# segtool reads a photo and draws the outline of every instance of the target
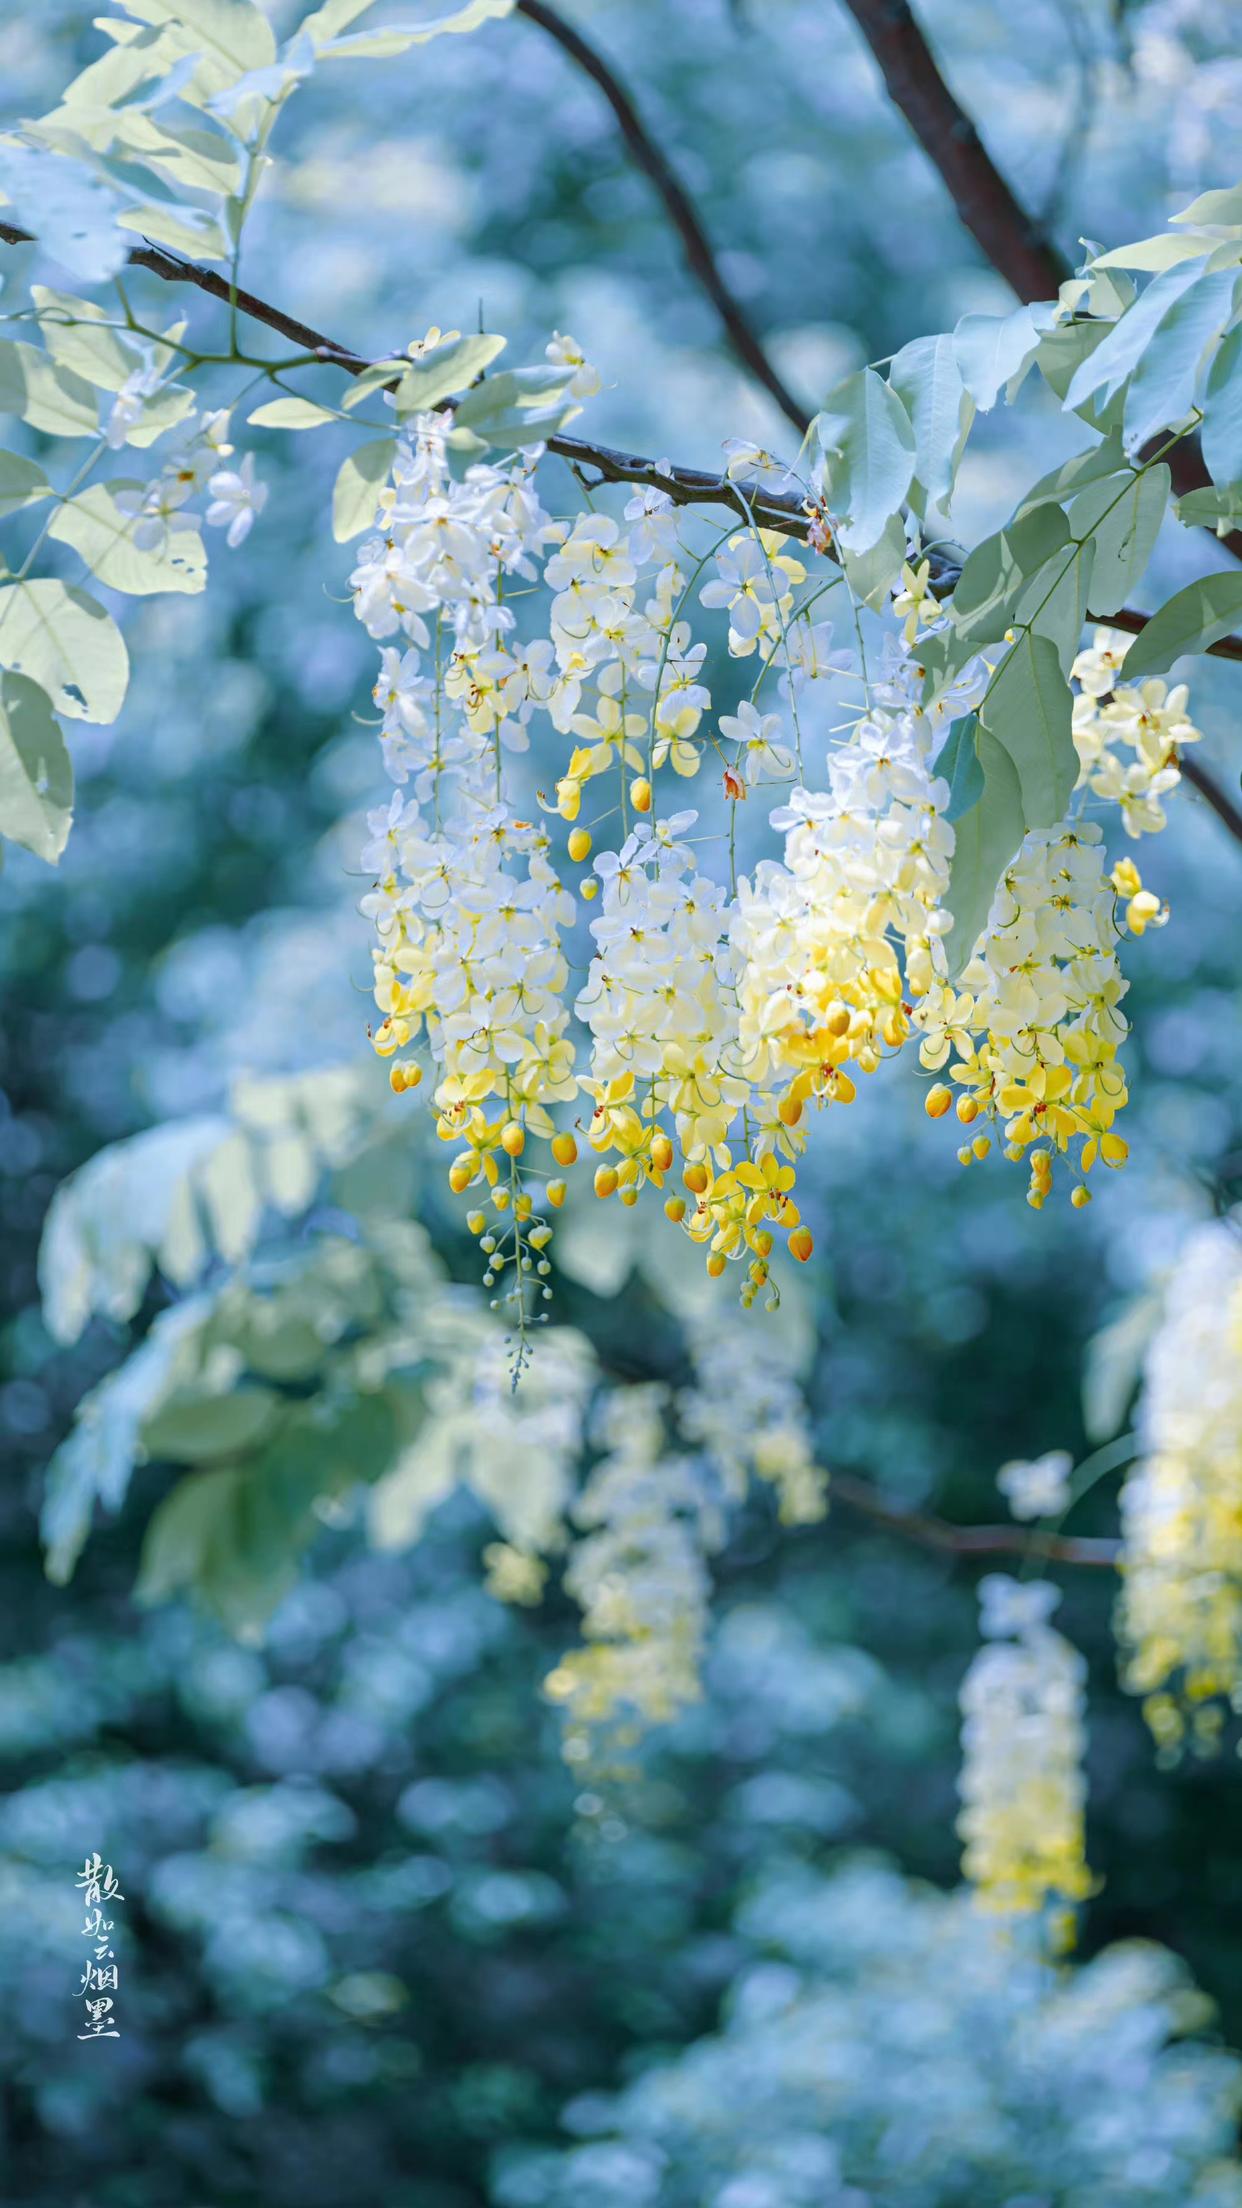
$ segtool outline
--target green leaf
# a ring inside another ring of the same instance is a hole
[[[229,141],[218,134],[196,129],[174,130],[134,107],[112,110],[111,143],[161,176],[167,177],[177,191],[201,191],[222,198],[240,189],[241,173],[238,157]]]
[[[1208,377],[1201,434],[1203,457],[1213,481],[1218,486],[1242,483],[1242,326],[1227,333],[1216,354]]]
[[[52,495],[51,484],[38,464],[24,456],[0,451],[0,520]]]
[[[116,273],[126,259],[127,245],[118,228],[118,200],[114,193],[86,162],[42,146],[0,146],[0,181],[13,219],[37,235],[44,252],[81,282],[102,282]]]
[[[1125,1305],[1118,1317],[1095,1333],[1086,1344],[1082,1386],[1084,1428],[1090,1440],[1099,1445],[1119,1434],[1139,1383],[1147,1349],[1163,1314],[1163,1298],[1157,1293],[1137,1296]]]
[[[826,496],[839,522],[840,543],[850,552],[864,553],[876,544],[905,501],[914,473],[916,435],[899,395],[870,367],[850,376],[833,390],[814,426],[825,458]]]
[[[467,391],[455,407],[454,418],[457,425],[474,429],[477,434],[487,436],[494,421],[524,412],[537,413],[549,401],[560,397],[573,379],[575,371],[555,363],[503,371],[485,379]]]
[[[396,447],[396,438],[386,437],[363,445],[347,456],[336,477],[333,495],[333,531],[336,542],[346,542],[370,527],[375,521],[380,490],[386,479]]]
[[[39,311],[40,329],[47,351],[55,363],[98,388],[117,393],[141,363],[136,353],[125,346],[103,309],[93,302],[33,284],[30,292]]]
[[[1070,528],[1061,505],[1051,501],[1027,510],[992,536],[983,540],[967,558],[952,597],[951,613],[960,638],[974,648],[1000,640],[1014,619],[1018,603],[1032,577],[1069,541]]]
[[[68,717],[107,724],[117,718],[128,682],[128,657],[121,633],[111,616],[89,595],[51,578],[0,585],[0,666],[28,675],[48,693],[57,712]]]
[[[1203,274],[1170,306],[1147,343],[1129,379],[1124,405],[1124,440],[1130,455],[1137,455],[1153,436],[1184,421],[1194,408],[1204,356],[1218,344],[1232,317],[1238,282],[1237,269]]]
[[[1068,557],[1061,552],[1034,578],[1018,602],[1016,621],[1028,624],[1035,635],[1052,641],[1061,667],[1067,679],[1073,662],[1080,648],[1083,629],[1087,619],[1095,546],[1094,540],[1088,539]]]
[[[254,411],[247,419],[250,425],[296,430],[314,428],[332,423],[337,417],[335,413],[303,398],[291,396],[269,401]]]
[[[1219,241],[1203,232],[1179,233],[1166,231],[1112,250],[1096,257],[1091,264],[1092,269],[1120,268],[1155,273],[1193,258],[1203,258],[1213,250]]]
[[[897,354],[889,367],[889,383],[907,409],[915,436],[915,473],[929,500],[948,511],[958,466],[975,407],[963,383],[952,335],[942,334],[914,340]]]
[[[1203,651],[1232,631],[1242,619],[1242,570],[1233,570],[1199,579],[1180,591],[1159,610],[1128,649],[1124,674],[1127,682],[1165,673],[1180,656]]]
[[[197,46],[218,65],[225,66],[235,75],[268,66],[276,60],[276,43],[270,24],[252,0],[124,0],[128,13],[153,26],[175,24],[191,34]]]
[[[1078,777],[1079,763],[1071,732],[1072,700],[1055,645],[1046,637],[1027,632],[1020,636],[1002,662],[979,708],[982,724],[1008,754],[1018,775],[1025,828],[1052,828],[1061,820]]]
[[[86,562],[97,582],[132,596],[167,592],[189,594],[201,592],[206,582],[207,554],[198,529],[187,529],[170,534],[163,549],[140,550],[131,539],[138,516],[124,512],[116,503],[116,490],[133,486],[95,485],[62,504],[49,527],[50,536],[73,547]]]
[[[972,712],[957,718],[951,723],[947,738],[934,763],[934,774],[949,783],[950,795],[943,817],[953,823],[976,805],[984,793],[985,779],[978,758],[975,739],[979,725],[977,713]]]
[[[392,58],[446,33],[459,34],[472,32],[486,22],[499,19],[511,13],[516,0],[466,0],[466,4],[449,15],[414,26],[399,26],[334,39],[321,50],[341,58]]]
[[[1090,536],[1095,548],[1090,600],[1095,611],[1108,616],[1124,605],[1147,566],[1166,510],[1171,482],[1168,468],[1161,463],[1123,482],[1109,481],[1092,485],[1072,502],[1070,515],[1074,536],[1081,541]]]
[[[71,438],[98,434],[99,420],[98,402],[90,385],[69,370],[60,368],[42,351],[26,342],[0,339],[0,413],[16,414],[44,433]]]
[[[24,676],[10,673],[0,676],[0,833],[50,864],[56,864],[65,845],[72,819],[73,777],[69,755],[45,691]]]
[[[273,1431],[280,1418],[283,1399],[275,1389],[248,1383],[226,1393],[206,1392],[198,1385],[185,1386],[168,1398],[142,1426],[142,1444],[151,1457],[183,1464],[204,1464],[252,1450]]]
[[[843,544],[840,548],[843,570],[855,598],[877,611],[884,609],[890,592],[897,581],[907,553],[906,531],[902,515],[893,515],[875,544],[862,554],[854,553]]]
[[[472,336],[442,341],[404,366],[395,395],[399,414],[428,411],[455,392],[462,391],[504,350],[506,339],[482,333]],[[543,391],[559,391],[565,387],[564,371],[553,368],[547,382],[540,386]]]
[[[1221,534],[1242,522],[1242,479],[1221,488],[1205,487],[1187,494],[1175,501],[1175,511],[1179,520],[1188,527],[1208,527]]]
[[[1130,376],[1167,313],[1205,271],[1202,258],[1170,269],[1155,276],[1140,296],[1079,365],[1062,401],[1067,411],[1076,411],[1086,400],[1115,397]]]
[[[126,210],[117,217],[119,225],[173,251],[200,261],[226,261],[229,257],[229,242],[221,225],[211,217],[188,208],[175,211],[148,205],[138,209]]]
[[[1217,228],[1229,228],[1242,225],[1242,185],[1207,191],[1197,197],[1187,207],[1171,218],[1174,224],[1197,224]]]
[[[1053,324],[1056,309],[1049,302],[1023,306],[1003,317],[969,313],[959,320],[953,334],[954,351],[965,388],[982,412],[992,409],[1003,387],[1008,387],[1010,399],[1039,350],[1041,337]]]
[[[1013,760],[982,724],[975,729],[974,746],[983,782],[982,795],[955,822],[955,845],[944,903],[955,923],[946,944],[951,978],[956,978],[967,964],[986,923],[998,880],[1022,844],[1025,825],[1021,786]]]

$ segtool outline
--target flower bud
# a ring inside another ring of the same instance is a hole
[[[651,811],[653,800],[652,783],[645,777],[639,777],[631,784],[630,795],[635,811],[645,815]]]
[[[606,1198],[612,1195],[618,1184],[618,1173],[612,1165],[602,1164],[596,1169],[593,1183],[596,1197]]]
[[[683,1183],[695,1195],[703,1194],[708,1185],[708,1169],[700,1162],[695,1161],[686,1165],[683,1172]]]
[[[507,1155],[514,1159],[521,1155],[525,1147],[525,1131],[519,1122],[511,1119],[504,1127],[501,1134],[501,1145]]]
[[[800,1263],[807,1263],[813,1251],[813,1236],[806,1226],[798,1226],[789,1236],[789,1253]]]
[[[930,1118],[937,1119],[945,1116],[952,1107],[953,1099],[951,1090],[944,1083],[937,1083],[927,1092],[924,1102],[925,1111]]]
[[[557,1179],[548,1182],[546,1192],[548,1200],[554,1207],[559,1209],[564,1204],[567,1193],[567,1185],[563,1180]]]
[[[592,838],[588,830],[578,827],[571,832],[568,841],[568,851],[570,859],[576,863],[582,863],[589,855],[592,848]]]
[[[566,1130],[553,1135],[550,1146],[552,1154],[558,1165],[566,1168],[573,1165],[578,1157],[578,1147],[574,1135]]]
[[[677,1196],[671,1196],[665,1200],[664,1208],[665,1214],[672,1223],[677,1224],[683,1220],[686,1212],[685,1200]]]

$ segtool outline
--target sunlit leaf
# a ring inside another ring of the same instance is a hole
[[[0,584],[0,666],[29,676],[48,693],[57,712],[71,718],[106,723],[115,719],[123,701],[128,679],[128,655],[119,629],[108,613],[86,593],[50,578]]]
[[[54,865],[65,846],[72,818],[73,778],[69,755],[46,694],[37,684],[16,673],[0,676],[0,834]]]
[[[387,476],[396,447],[396,438],[386,437],[366,443],[347,456],[336,477],[333,495],[333,533],[337,542],[348,541],[375,523],[379,494]]]
[[[1176,594],[1147,624],[1127,652],[1125,667],[1127,681],[1165,673],[1180,656],[1203,651],[1236,628],[1242,620],[1242,570],[1233,570],[1198,579]]]

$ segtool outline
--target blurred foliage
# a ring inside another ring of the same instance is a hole
[[[1199,2091],[1160,2050],[1167,2027],[1205,2023],[1144,1949],[1034,1999],[953,1912],[873,1867],[829,1875],[837,1848],[886,1851],[908,1876],[953,1884],[957,1685],[974,1637],[971,1573],[848,1519],[786,1533],[766,1496],[747,1507],[723,1556],[706,1701],[651,1744],[633,1783],[601,1790],[568,1774],[537,1684],[575,1631],[556,1581],[542,1610],[505,1611],[479,1585],[493,1520],[465,1493],[442,1504],[414,1549],[376,1554],[345,1492],[321,1521],[295,1512],[309,1546],[261,1647],[176,1603],[138,1609],[130,1590],[186,1436],[157,1428],[122,1510],[104,1518],[67,1590],[46,1582],[36,1533],[45,1469],[83,1395],[171,1325],[244,1328],[255,1382],[295,1401],[309,1367],[298,1296],[329,1309],[334,1267],[367,1275],[379,1304],[402,1289],[387,1233],[417,1217],[450,1280],[470,1275],[473,1256],[359,1056],[367,977],[353,856],[375,779],[369,736],[349,725],[370,673],[323,520],[338,448],[320,450],[264,454],[273,492],[261,526],[202,600],[127,609],[136,680],[121,728],[74,732],[80,821],[57,881],[17,853],[1,881],[0,1169],[4,1185],[0,1730],[10,1791],[0,1815],[6,2192],[16,2207],[370,2201],[425,2208],[555,2197],[550,2162],[566,2103],[582,2136],[635,2133],[634,2159],[576,2169],[574,2199],[716,2199],[725,2208],[897,2198],[867,2159],[865,2075],[840,2126],[819,2099],[802,2116],[818,2145],[770,2191],[721,2191],[688,2102],[672,2134],[668,2193],[649,2192],[649,2116],[689,2067],[741,2098],[788,2010],[794,1969],[902,2086],[901,2015],[962,2041],[914,2066],[929,2099],[960,2089],[962,2053],[1033,2003],[1044,2061],[1076,2069],[1082,2092],[1055,2078],[1039,2120],[1072,2126],[1097,2107],[1145,2149],[1145,2191],[1107,2193],[1097,2165],[1020,2159],[1029,2103],[1012,2088],[1004,2161],[965,2176],[944,2161],[915,2200],[1076,2200],[1184,2199],[1194,2161],[1227,2145],[1210,2064]],[[1079,1395],[1087,1340],[1156,1287],[1189,1226],[1238,1189],[1237,953],[1219,919],[1236,902],[1237,854],[1188,796],[1153,863],[1174,924],[1132,968],[1133,1164],[1084,1218],[1029,1214],[984,1174],[961,1177],[899,1082],[835,1120],[814,1195],[818,1260],[803,1313],[821,1458],[961,1520],[996,1516],[995,1469],[1007,1457],[1086,1445]],[[772,434],[590,89],[526,23],[307,92],[247,275],[255,286],[361,348],[397,344],[429,322],[506,325],[518,345],[568,326],[606,373],[597,433],[710,465],[728,433]],[[633,0],[575,11],[618,59],[704,206],[729,272],[791,379],[813,400],[840,374],[971,307],[1006,304],[883,98],[844,11],[809,0]],[[1156,227],[1170,203],[1234,170],[1242,94],[1229,0],[1161,0],[1010,11],[979,1],[925,12],[964,99],[1006,126],[999,154],[1028,200],[1054,203],[1065,241]],[[231,1081],[330,1066],[359,1084],[381,1135],[332,1178],[256,1215],[259,1251],[234,1272],[227,1225],[198,1318],[140,1261],[128,1295],[71,1342],[41,1312],[35,1248],[57,1185],[104,1146],[168,1124],[227,1137]],[[1069,1584],[1062,1618],[1091,1661],[1091,1858],[1104,1882],[1084,1921],[1087,1954],[1133,1936],[1173,1948],[1241,2039],[1237,1759],[1157,1772],[1138,1713],[1117,1691],[1105,1575]],[[683,1381],[687,1286],[642,1244],[601,1249],[587,1213],[561,1236],[557,1317],[584,1334],[610,1377]],[[121,2042],[76,2045],[77,1861],[97,1846],[123,1875]],[[0,10],[5,101],[34,110],[93,48],[84,5]],[[1002,509],[1049,425],[1001,423],[979,445],[959,502],[964,530]],[[1195,702],[1227,781],[1234,675],[1213,668]],[[314,1365],[345,1414],[353,1346],[347,1335]],[[1085,85],[1088,129],[1062,158],[1067,97]],[[1195,2120],[1162,2164],[1150,2141],[1181,2105]],[[715,2030],[732,1984],[724,2060],[681,2052]],[[1082,1510],[1084,1532],[1112,1527],[1109,1483]],[[584,2099],[641,2079],[621,2113]],[[866,2002],[874,1973],[894,1987],[881,2023]],[[1100,1417],[1115,1432],[1127,1410],[1124,1375]],[[951,2016],[944,1978],[971,1973]]]

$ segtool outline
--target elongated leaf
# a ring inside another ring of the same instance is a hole
[[[506,339],[482,333],[445,342],[429,349],[403,369],[395,395],[399,414],[428,411],[454,392],[463,391],[504,349]],[[554,368],[543,390],[560,392],[565,386],[565,376]],[[521,403],[517,394],[510,403]]]
[[[290,396],[265,403],[247,418],[250,425],[296,430],[314,428],[328,424],[338,418],[333,412],[303,398]]]
[[[139,209],[126,211],[117,218],[121,227],[136,232],[155,243],[198,260],[223,261],[229,257],[229,243],[221,225],[205,213],[185,208],[175,211],[148,205]]]
[[[183,1464],[205,1464],[252,1449],[275,1428],[280,1416],[281,1397],[275,1390],[251,1383],[222,1394],[194,1385],[179,1389],[144,1422],[141,1441],[151,1456]]]
[[[951,977],[956,978],[969,961],[989,914],[997,882],[1021,845],[1025,829],[1023,804],[1018,774],[1006,750],[980,724],[974,732],[974,746],[983,783],[982,795],[954,822],[955,845],[944,903],[955,921],[946,946]]]
[[[1168,309],[1146,346],[1130,378],[1125,398],[1124,437],[1128,452],[1136,455],[1156,433],[1179,424],[1191,413],[1196,400],[1204,358],[1217,345],[1232,316],[1238,281],[1237,269],[1201,275]]]
[[[0,519],[51,496],[51,487],[43,471],[36,462],[23,456],[0,451]]]
[[[387,476],[396,447],[396,438],[382,438],[364,444],[346,458],[337,475],[333,496],[333,531],[336,541],[345,543],[371,526],[375,520],[380,490]]]
[[[964,386],[982,412],[993,407],[1003,387],[1014,387],[1034,360],[1043,333],[1052,327],[1056,309],[1049,303],[1023,306],[1003,317],[969,313],[960,319],[953,334],[954,350]]]
[[[1072,700],[1055,645],[1046,637],[1027,633],[1019,637],[1000,666],[979,709],[982,724],[1008,754],[1017,771],[1025,828],[1051,828],[1061,821],[1077,779],[1079,764],[1071,732]]]
[[[1035,636],[1049,640],[1055,648],[1062,672],[1067,677],[1080,648],[1083,629],[1087,620],[1095,552],[1095,541],[1089,537],[1068,556],[1064,550],[1047,563],[1020,598],[1017,609],[1017,622],[1028,623]]]
[[[944,817],[952,823],[972,809],[984,794],[985,778],[978,758],[975,740],[979,724],[977,714],[972,712],[953,720],[946,740],[934,763],[935,775],[949,783],[949,801],[944,810]]]
[[[868,368],[853,374],[834,389],[816,420],[817,437],[824,455],[828,501],[840,519],[841,544],[854,553],[864,553],[880,540],[891,518],[900,511],[914,475],[915,435],[901,398],[875,371]]]
[[[472,32],[488,21],[499,19],[511,13],[516,0],[467,0],[467,4],[448,15],[413,26],[393,26],[333,39],[321,49],[335,57],[367,59],[394,57],[446,33],[459,34]]]
[[[1071,523],[1076,538],[1091,537],[1096,550],[1091,581],[1091,604],[1095,611],[1108,616],[1124,605],[1147,567],[1167,506],[1171,483],[1168,469],[1162,463],[1130,478],[1093,484],[1072,502]]]
[[[1171,218],[1172,222],[1179,225],[1194,224],[1210,226],[1214,228],[1242,226],[1242,185],[1210,190],[1198,196],[1187,207]]]
[[[1242,326],[1229,332],[1220,345],[1208,376],[1201,435],[1203,456],[1213,481],[1217,486],[1242,483]]]
[[[1156,273],[1190,259],[1207,257],[1214,249],[1219,240],[1205,232],[1196,230],[1182,233],[1167,231],[1114,249],[1095,258],[1091,265],[1093,269],[1118,267],[1141,272]]]
[[[1080,364],[1066,392],[1064,404],[1067,411],[1075,411],[1088,399],[1114,396],[1130,376],[1166,314],[1204,272],[1204,260],[1198,259],[1159,273],[1128,310]]]
[[[918,339],[902,348],[890,365],[889,383],[907,409],[915,435],[915,473],[929,499],[948,511],[957,469],[974,410],[959,369],[953,337],[943,334]]]
[[[1212,528],[1219,536],[1236,525],[1242,518],[1242,480],[1222,488],[1206,487],[1187,494],[1175,502],[1175,511],[1179,520],[1190,527],[1203,526]]]
[[[276,59],[276,43],[270,24],[253,0],[124,0],[128,13],[153,26],[175,24],[191,35],[199,47],[219,67],[227,67],[235,75],[270,65]]]
[[[83,591],[67,587],[55,579],[36,579],[0,586],[0,666],[27,675],[47,692],[58,714],[105,724],[115,719],[123,700],[128,680],[128,655],[119,629],[108,613]]]
[[[1176,594],[1148,623],[1127,652],[1125,666],[1126,681],[1164,673],[1183,655],[1203,651],[1242,623],[1242,570],[1232,570],[1200,579]]]
[[[98,403],[91,386],[69,370],[57,366],[44,352],[26,342],[0,339],[0,413],[14,414],[48,434],[70,438],[97,434],[99,423]]]
[[[0,677],[0,833],[50,864],[56,864],[66,843],[72,818],[73,778],[69,755],[45,691],[24,676],[8,673]]]
[[[548,364],[498,372],[467,390],[455,408],[455,423],[484,435],[494,420],[525,410],[536,411],[563,394],[573,379],[574,369]]]
[[[129,245],[118,228],[119,196],[83,161],[39,147],[9,146],[0,147],[0,183],[16,220],[39,238],[43,251],[81,282],[102,282],[116,273],[125,260]]]
[[[967,559],[953,594],[952,610],[955,626],[963,642],[974,648],[1000,640],[1013,621],[1019,601],[1033,576],[1069,541],[1070,532],[1065,513],[1057,502],[1048,502],[1032,508],[978,545]]]
[[[207,551],[198,529],[175,531],[161,550],[141,550],[132,542],[137,515],[124,512],[116,503],[116,490],[130,486],[94,485],[61,505],[50,525],[49,535],[78,551],[99,583],[133,596],[169,592],[197,595],[206,585]]]
[[[841,555],[844,572],[855,598],[878,612],[884,608],[897,581],[908,550],[904,520],[900,514],[891,517],[877,542],[860,555],[842,544]]]
[[[125,345],[104,310],[94,302],[35,284],[30,293],[39,312],[41,335],[52,361],[98,388],[117,393],[141,363],[137,353]]]

